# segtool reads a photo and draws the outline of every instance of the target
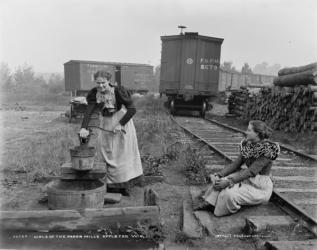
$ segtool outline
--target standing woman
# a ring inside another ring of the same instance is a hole
[[[240,144],[240,153],[236,160],[228,166],[223,169],[219,172],[211,176],[213,183],[201,197],[194,204],[194,210],[207,209],[213,209],[214,215],[221,216],[235,213],[244,205],[254,205],[266,202],[270,199],[273,189],[273,184],[271,178],[271,171],[272,163],[278,156],[280,152],[280,148],[278,143],[268,141],[271,130],[264,122],[257,120],[250,121],[246,133],[246,139],[242,140]]]
[[[94,75],[94,79],[97,86],[91,89],[87,95],[88,106],[81,125],[80,134],[81,137],[87,137],[89,134],[88,125],[92,114],[96,109],[101,111],[100,122],[100,127],[110,132],[99,130],[97,141],[97,157],[102,161],[106,163],[107,169],[107,187],[110,192],[120,192],[124,195],[129,195],[129,190],[130,182],[143,175],[142,165],[138,145],[135,127],[132,118],[136,112],[130,93],[122,86],[116,86],[110,83],[111,73],[104,71],[97,71]]]

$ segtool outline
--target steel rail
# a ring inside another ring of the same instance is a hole
[[[285,150],[290,151],[298,155],[299,156],[307,158],[314,161],[317,161],[317,158],[302,152],[298,151],[287,146],[283,144],[279,143],[280,147]],[[236,132],[240,132],[241,133],[246,134],[245,131],[242,130],[231,126],[226,124],[224,124],[213,119],[207,118],[203,118],[206,120],[213,123],[218,125]]]

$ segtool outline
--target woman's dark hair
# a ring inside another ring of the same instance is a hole
[[[94,80],[95,80],[99,77],[105,78],[109,81],[110,80],[112,76],[111,73],[110,73],[106,71],[100,70],[95,73],[94,74]]]
[[[267,126],[265,122],[258,120],[252,120],[248,123],[252,125],[254,132],[258,134],[258,135],[261,140],[269,138],[272,132],[272,129],[268,126]]]

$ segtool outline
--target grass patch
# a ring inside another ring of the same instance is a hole
[[[160,163],[165,163],[168,161],[173,161],[180,166],[184,171],[184,173],[187,178],[188,184],[193,185],[199,185],[207,183],[207,174],[205,168],[207,162],[204,158],[202,152],[194,145],[188,144],[184,144],[178,141],[179,135],[184,133],[181,128],[174,123],[169,116],[164,105],[166,101],[165,98],[155,98],[149,95],[135,100],[138,111],[137,128],[140,152],[144,154],[143,159],[148,162],[145,166],[145,172],[150,172],[150,174],[159,170]],[[149,145],[154,145],[154,157],[150,150]]]
[[[180,131],[179,127],[174,123],[168,115],[164,106],[165,98],[156,98],[152,95],[148,95],[134,99],[137,110],[137,113],[134,119],[137,133],[138,137],[139,148],[142,155],[151,155],[155,157],[160,157],[166,154],[169,146],[176,141],[175,139]]]
[[[60,106],[69,105],[70,99],[70,95],[57,94],[49,93],[44,93],[16,92],[5,92],[7,93],[2,93],[2,96],[1,103],[6,103],[8,104],[17,103],[23,106],[34,105],[44,106],[49,104],[50,105],[56,105]]]
[[[67,161],[70,161],[70,157],[69,148],[70,148],[78,144],[75,128],[71,127],[66,127],[54,131],[46,136],[36,136],[33,140],[29,140],[20,149],[15,152],[13,157],[9,155],[3,159],[4,171],[8,170],[17,173],[25,173],[26,175],[27,181],[37,181],[44,177],[51,175],[57,175],[57,172],[61,164]]]
[[[183,231],[179,230],[176,234],[174,240],[175,243],[189,245],[187,246],[194,247],[196,245],[194,240],[188,237]]]
[[[152,95],[148,95],[134,100],[138,111],[134,118],[133,118],[137,132],[139,148],[143,163],[144,173],[147,175],[162,175],[161,166],[170,161],[176,162],[181,165],[190,184],[200,184],[205,183],[204,160],[201,154],[192,145],[184,145],[178,141],[179,137],[184,133],[169,117],[164,106],[165,98],[156,98]],[[78,124],[64,127],[57,130],[52,130],[48,135],[36,134],[25,142],[14,153],[14,157],[8,153],[2,161],[4,171],[25,174],[27,181],[40,181],[42,177],[46,177],[52,175],[57,175],[60,166],[65,162],[70,161],[70,156],[69,149],[79,144],[77,135],[78,129]],[[95,135],[89,144],[95,145]]]
[[[184,144],[177,158],[177,164],[181,166],[187,179],[187,184],[192,185],[200,185],[208,183],[207,178],[207,174],[205,166],[207,163],[207,161],[201,151],[197,148],[190,144]]]

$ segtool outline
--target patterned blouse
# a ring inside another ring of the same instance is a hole
[[[258,142],[252,142],[245,139],[240,142],[240,153],[236,160],[228,166],[221,170],[218,174],[223,177],[228,175],[239,170],[239,175],[230,179],[235,183],[239,182],[250,177],[256,176],[257,174],[266,175],[270,175],[272,165],[272,161],[276,159],[280,152],[280,148],[278,143],[267,141],[269,140],[262,140]],[[241,166],[244,162],[249,168],[241,170]]]

